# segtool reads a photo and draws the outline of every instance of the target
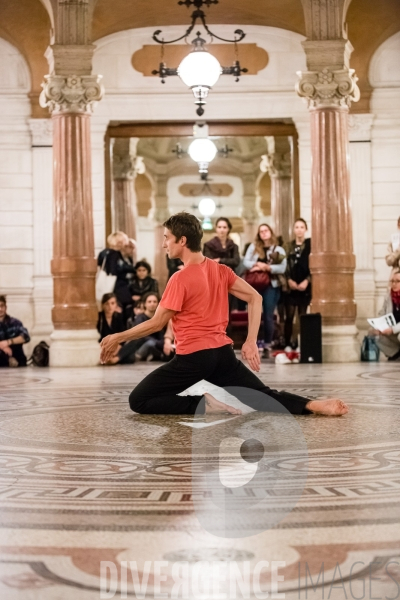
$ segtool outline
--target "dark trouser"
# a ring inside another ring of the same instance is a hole
[[[192,414],[205,412],[205,396],[199,395],[179,396],[178,394],[203,379],[219,387],[241,387],[259,391],[276,400],[286,408],[291,414],[307,414],[311,413],[305,407],[309,399],[286,392],[279,392],[268,387],[240,361],[236,357],[230,344],[219,348],[203,350],[185,355],[177,355],[168,363],[160,367],[148,375],[131,393],[129,399],[130,407],[133,411],[144,414]],[[240,398],[244,402],[257,411],[267,411],[267,399],[253,398],[250,394],[248,399]]]
[[[17,361],[20,366],[26,366],[27,362],[26,357],[24,353],[22,344],[17,344],[10,346],[12,351],[12,355]],[[0,367],[9,367],[9,356],[4,352],[0,349]]]

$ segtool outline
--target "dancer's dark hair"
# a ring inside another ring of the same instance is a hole
[[[113,293],[107,293],[103,295],[101,301],[102,306],[108,302],[109,300],[113,298],[116,299],[116,295]]]
[[[201,252],[201,240],[203,236],[203,232],[200,221],[193,215],[184,211],[171,216],[167,221],[166,220],[163,224],[175,237],[177,241],[184,237],[186,238],[186,247],[192,252]]]
[[[143,260],[139,261],[138,261],[135,266],[135,269],[138,269],[139,267],[143,267],[148,271],[148,275],[152,274],[151,273],[151,267],[149,263]]]
[[[223,217],[219,217],[221,218],[218,218],[215,224],[215,227],[217,227],[217,226],[220,221],[224,221],[227,225],[230,233],[233,227],[231,221],[227,218]]]

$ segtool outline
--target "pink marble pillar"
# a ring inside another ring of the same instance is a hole
[[[136,240],[137,236],[136,221],[137,223],[137,204],[134,186],[134,178],[128,176],[124,178],[114,179],[114,229],[125,232],[129,238],[132,238]]]
[[[355,74],[347,65],[351,47],[344,41],[303,42],[303,46],[310,55],[308,62],[315,70],[298,73],[300,80],[297,85],[298,94],[307,100],[310,111],[312,168],[312,253],[310,257],[310,268],[312,276],[312,312],[321,312],[323,327],[323,360],[327,362],[350,362],[359,360],[360,350],[355,323],[356,315],[356,306],[354,298],[354,281],[355,259],[353,252],[351,212],[349,198],[350,188],[349,175],[348,112],[350,103],[359,97]],[[319,71],[316,60],[331,57],[333,47],[337,52],[336,64],[342,68],[322,65]],[[340,63],[340,52],[345,53]]]
[[[96,330],[97,310],[95,295],[95,276],[97,267],[94,255],[94,238],[92,206],[90,116],[93,103],[101,98],[102,90],[97,76],[77,76],[51,75],[46,77],[40,103],[51,108],[53,125],[53,191],[54,195],[53,224],[53,258],[51,268],[54,284],[54,303],[52,314],[54,330],[51,336],[50,362],[52,366],[91,366],[99,363],[98,335]]]
[[[355,266],[355,257],[353,253],[351,212],[349,202],[350,183],[349,176],[348,107],[319,107],[310,109],[311,128],[312,162],[312,254],[310,258],[310,265],[313,276],[313,290],[312,311],[321,313],[325,325],[353,325],[356,317],[356,306],[354,298],[354,284],[353,277]]]
[[[63,330],[74,329],[88,329],[95,328],[97,320],[97,308],[95,298],[95,276],[97,265],[94,255],[94,241],[92,207],[91,170],[90,115],[78,113],[53,114],[54,200],[53,245],[53,258],[51,265],[54,282],[54,306],[52,312],[54,328]]]

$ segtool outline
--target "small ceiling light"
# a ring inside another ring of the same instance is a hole
[[[216,205],[213,199],[208,197],[205,197],[199,202],[198,209],[202,216],[205,217],[211,217],[214,213],[216,209]]]
[[[218,4],[220,0],[179,0],[178,5],[192,6],[196,7],[191,16],[191,24],[183,35],[173,40],[167,41],[158,37],[162,30],[154,31],[153,40],[162,45],[161,61],[158,71],[153,69],[152,74],[159,75],[163,84],[168,76],[178,75],[185,84],[192,90],[195,97],[196,111],[200,117],[204,114],[205,99],[209,91],[217,82],[221,74],[228,75],[234,75],[235,81],[239,81],[240,74],[248,70],[241,67],[238,59],[237,44],[245,37],[245,33],[239,29],[234,31],[235,39],[226,39],[218,36],[210,30],[206,23],[205,13],[201,8],[205,5]],[[235,43],[236,59],[231,67],[221,67],[217,59],[208,52],[205,47],[206,41],[201,36],[200,32],[196,32],[196,38],[191,41],[194,47],[192,52],[182,60],[178,68],[168,68],[163,60],[163,52],[164,44],[171,44],[187,38],[193,30],[197,21],[200,21],[206,32],[211,39],[215,38],[224,42]]]
[[[215,157],[217,153],[217,147],[210,139],[206,138],[196,138],[190,145],[188,149],[188,153],[191,158],[198,164],[200,173],[207,173],[209,164]]]

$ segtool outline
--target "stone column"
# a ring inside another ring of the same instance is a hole
[[[167,165],[157,163],[154,170],[151,174],[154,187],[154,199],[155,207],[152,216],[154,220],[154,239],[155,247],[154,270],[154,276],[158,281],[161,294],[166,286],[168,276],[168,272],[166,260],[166,251],[162,248],[164,231],[163,223],[169,218],[170,214],[168,203],[167,187],[168,181]]]
[[[368,328],[367,320],[375,311],[375,302],[376,296],[374,276],[373,253],[373,224],[371,160],[371,129],[373,118],[373,114],[351,114],[349,118],[351,189],[351,201],[353,221],[353,230],[354,250],[356,258],[355,285],[355,297],[357,305],[357,326],[364,330]]]
[[[50,266],[52,254],[52,208],[53,192],[52,188],[53,172],[52,146],[53,142],[52,119],[30,119],[29,124],[32,137],[32,174],[33,196],[33,227],[34,249],[33,290],[33,311],[34,321],[31,336],[33,346],[43,339],[49,343],[53,327],[51,317],[51,313],[53,293],[53,283]]]
[[[257,194],[256,190],[257,184],[257,175],[254,169],[254,165],[252,162],[242,163],[242,183],[243,187],[242,210],[241,214],[244,228],[243,239],[244,244],[253,242],[255,238],[261,214],[257,206]]]
[[[137,239],[137,221],[138,217],[136,192],[135,191],[135,178],[142,164],[144,173],[144,167],[142,159],[136,155],[136,149],[139,138],[119,138],[114,141],[113,152],[113,229],[123,231],[131,238]]]
[[[47,105],[52,113],[53,129],[54,189],[53,254],[51,266],[54,283],[54,306],[52,312],[54,331],[51,337],[51,366],[91,366],[99,363],[98,335],[96,330],[97,312],[95,297],[95,277],[97,266],[94,251],[91,174],[90,114],[94,102],[101,99],[102,91],[98,76],[51,75],[46,77],[41,98],[42,105]]]
[[[287,137],[279,137],[267,136],[268,153],[265,157],[266,168],[271,178],[271,213],[274,224],[274,234],[282,236],[285,243],[291,239],[294,214],[292,176],[292,169],[291,150],[289,141]]]
[[[323,321],[323,360],[327,362],[350,362],[359,360],[359,347],[355,325],[356,309],[354,298],[354,280],[355,258],[353,252],[351,213],[349,199],[350,191],[349,170],[348,111],[351,100],[358,100],[359,92],[353,70],[349,69],[349,59],[352,49],[351,44],[344,39],[322,39],[302,42],[306,53],[308,71],[298,73],[299,81],[296,88],[299,95],[307,100],[310,111],[312,166],[312,254],[310,258],[313,288],[312,311],[321,313]]]

